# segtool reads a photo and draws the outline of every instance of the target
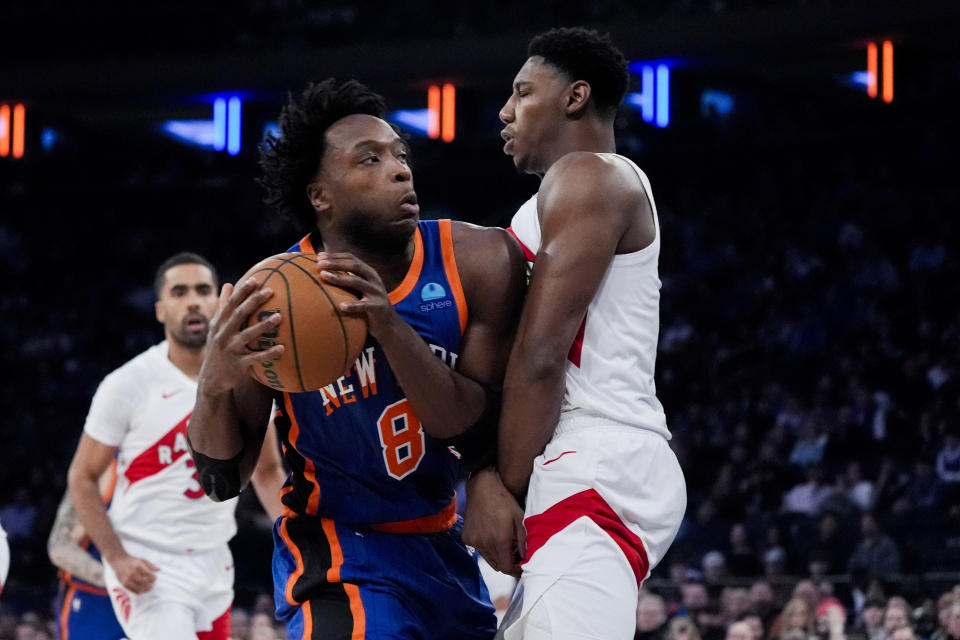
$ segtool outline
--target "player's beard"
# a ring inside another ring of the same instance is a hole
[[[201,349],[205,346],[209,329],[209,319],[201,313],[188,313],[182,320],[180,324],[171,331],[171,338],[180,345],[188,349],[195,350]],[[193,330],[188,327],[190,321],[202,319],[204,323],[202,331]]]

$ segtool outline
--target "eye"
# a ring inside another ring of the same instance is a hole
[[[375,155],[370,155],[363,157],[360,161],[361,164],[374,164],[379,162],[379,157]]]
[[[396,154],[397,159],[401,161],[405,165],[409,163],[409,157],[408,153],[402,151]]]

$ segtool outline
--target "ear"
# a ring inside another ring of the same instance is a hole
[[[331,207],[328,191],[324,187],[321,179],[316,179],[307,185],[306,190],[307,196],[312,206],[318,214],[325,212]]]
[[[568,88],[565,95],[565,112],[568,116],[575,117],[581,116],[585,111],[592,93],[591,86],[585,81],[579,80],[572,83]]]
[[[158,299],[155,303],[155,312],[156,318],[161,324],[165,324],[165,310],[163,306]]]

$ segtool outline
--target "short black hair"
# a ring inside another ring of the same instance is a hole
[[[219,282],[218,274],[214,266],[206,259],[198,254],[186,251],[182,251],[166,259],[156,270],[154,281],[154,290],[158,299],[160,298],[163,290],[166,274],[168,270],[176,266],[186,264],[198,264],[207,267],[210,271],[213,278],[214,286],[217,287]]]
[[[265,190],[264,202],[290,220],[306,233],[316,229],[316,214],[305,189],[318,170],[326,148],[325,133],[337,120],[353,114],[365,114],[383,118],[386,108],[384,98],[353,79],[340,84],[332,77],[321,82],[309,84],[297,99],[291,93],[279,116],[279,135],[269,134],[261,148],[260,161],[263,176],[257,181]]]
[[[539,56],[569,77],[571,81],[582,80],[589,83],[593,100],[599,112],[606,117],[613,117],[624,97],[628,86],[627,60],[619,49],[612,43],[608,34],[601,35],[597,31],[579,27],[567,27],[553,29],[535,36],[528,45],[528,57]]]

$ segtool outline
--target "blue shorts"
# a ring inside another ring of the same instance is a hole
[[[116,618],[110,600],[105,591],[81,584],[71,582],[61,583],[57,599],[57,619],[58,637],[62,640],[123,640],[126,636]]]
[[[300,640],[305,637],[351,640],[357,636],[372,640],[489,640],[496,632],[496,617],[475,557],[461,541],[462,522],[440,533],[396,534],[353,529],[320,517],[280,517],[274,527],[273,577],[277,619],[285,622],[289,640]]]

